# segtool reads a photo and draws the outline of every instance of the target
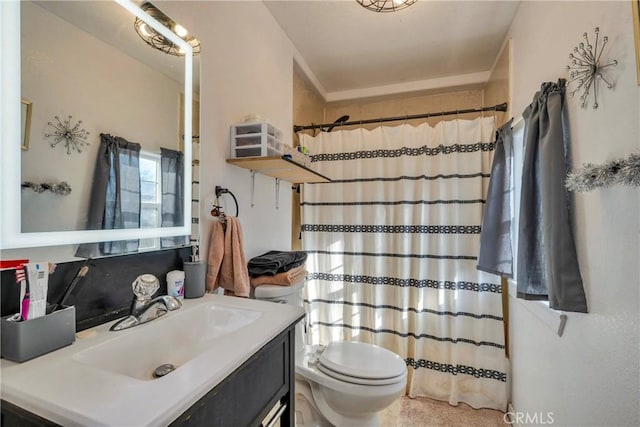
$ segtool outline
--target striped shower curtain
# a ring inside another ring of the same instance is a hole
[[[464,402],[476,408],[483,407],[505,410],[507,402],[506,368],[500,282],[498,277],[476,270],[480,229],[494,146],[494,119],[488,118],[440,122],[434,128],[425,123],[416,127],[410,125],[324,132],[315,137],[301,134],[301,145],[309,147],[314,168],[332,179],[333,183],[305,185],[302,200],[304,250],[308,252],[308,280],[304,296],[307,313],[308,343],[321,344],[336,340],[351,340],[371,343],[390,349],[405,359],[408,371],[407,395],[424,396],[447,401],[454,405]]]

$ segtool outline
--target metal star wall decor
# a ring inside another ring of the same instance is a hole
[[[86,140],[90,133],[83,128],[81,128],[82,120],[78,121],[75,125],[71,125],[72,116],[69,114],[68,119],[61,121],[58,116],[55,116],[57,123],[48,122],[47,124],[54,129],[53,134],[45,133],[45,138],[53,137],[54,141],[49,144],[52,148],[64,141],[64,144],[67,149],[67,154],[71,154],[71,148],[81,153],[83,147],[90,144]]]
[[[598,107],[598,80],[602,80],[606,84],[606,88],[613,89],[613,84],[603,75],[603,71],[608,67],[617,66],[616,59],[605,64],[601,64],[600,60],[604,49],[608,41],[608,37],[604,35],[600,47],[599,26],[594,29],[595,35],[595,42],[593,46],[590,42],[587,33],[583,33],[583,37],[585,41],[580,43],[569,56],[572,63],[565,68],[570,72],[570,77],[569,84],[576,82],[577,86],[569,93],[572,97],[577,93],[582,92],[580,99],[582,108],[586,107],[591,90],[593,89],[594,109]]]

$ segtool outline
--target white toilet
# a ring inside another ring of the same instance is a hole
[[[304,427],[345,426],[379,426],[378,412],[384,409],[404,393],[407,379],[407,371],[405,362],[400,356],[384,348],[366,343],[342,341],[331,342],[326,347],[303,345],[302,327],[299,323],[296,327],[296,426]],[[290,287],[267,285],[256,287],[253,296],[257,299],[302,306],[300,292],[305,282],[301,282]]]

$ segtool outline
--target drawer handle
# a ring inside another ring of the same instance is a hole
[[[275,424],[287,407],[287,403],[282,403],[279,409],[269,421],[266,425],[265,427],[273,427]]]

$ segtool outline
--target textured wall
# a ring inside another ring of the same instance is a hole
[[[484,89],[484,102],[486,106],[496,105],[505,102],[509,103],[510,93],[510,69],[511,41],[507,39],[495,63],[489,79]],[[507,112],[496,112],[497,126],[500,126],[512,116],[511,111],[511,107],[509,104]]]
[[[313,123],[323,123],[325,102],[312,85],[307,80],[302,70],[294,62],[293,73],[293,123],[297,125],[307,125]],[[291,191],[292,215],[291,240],[291,250],[302,250],[300,231],[301,221],[300,194],[297,187]],[[299,145],[298,134],[293,134],[293,142],[294,146]]]
[[[284,141],[291,145],[292,113],[293,46],[262,2],[230,2],[168,1],[162,3],[163,11],[190,30],[202,43],[200,106],[201,111],[200,134],[200,174],[202,253],[207,255],[211,223],[207,200],[211,200],[215,185],[227,188],[234,193],[238,200],[246,254],[250,258],[271,249],[289,250],[291,243],[291,200],[288,181],[280,184],[279,209],[276,209],[276,196],[275,179],[256,174],[254,198],[254,207],[251,207],[251,186],[250,171],[225,163],[230,154],[229,134],[231,125],[242,122],[247,114],[258,113],[282,131]],[[231,197],[223,196],[222,200],[231,216],[236,213]]]
[[[477,108],[482,106],[483,93],[481,88],[476,90],[452,91],[447,93],[431,94],[407,94],[381,99],[346,101],[328,104],[325,111],[326,122],[330,123],[343,115],[349,115],[351,120],[373,119],[383,117],[400,116],[463,109]],[[465,119],[477,118],[477,114],[464,114],[459,117]],[[432,125],[440,121],[441,117],[432,117],[427,120]],[[413,120],[407,122],[413,125],[424,123],[425,119]],[[392,126],[404,123],[400,121],[386,123],[385,125]],[[378,124],[363,125],[363,127],[369,129],[379,126]],[[455,116],[447,116],[444,120],[450,120]]]
[[[637,189],[617,186],[576,195],[576,243],[590,314],[569,314],[563,338],[556,336],[558,314],[539,307],[540,303],[510,299],[513,403],[516,410],[533,414],[537,412],[553,412],[555,425],[636,426],[640,424],[639,317],[640,267],[640,193]],[[544,81],[553,81],[566,76],[565,68],[572,48],[582,41],[583,31],[592,36],[594,27],[600,27],[601,35],[608,35],[609,41],[603,58],[617,59],[620,65],[610,71],[616,89],[599,91],[599,109],[579,109],[578,99],[568,98],[574,161],[576,165],[586,162],[600,163],[635,152],[640,148],[639,102],[630,2],[522,2],[509,34],[513,41],[513,114],[518,117]]]
[[[495,62],[488,81],[484,89],[484,101],[485,105],[490,106],[510,101],[510,76],[511,54],[511,40],[507,38]],[[507,356],[509,355],[509,323],[508,294],[506,286],[506,280],[502,278],[502,283],[504,291],[502,294],[503,302],[503,313],[505,337],[505,348]],[[509,104],[506,112],[496,112],[496,127],[502,126],[511,116],[511,105]]]
[[[299,125],[319,124],[324,122],[324,115],[325,101],[317,92],[311,83],[309,83],[301,69],[294,63],[293,80],[293,120],[294,124]],[[298,145],[298,136],[294,134],[293,139],[294,145]]]

